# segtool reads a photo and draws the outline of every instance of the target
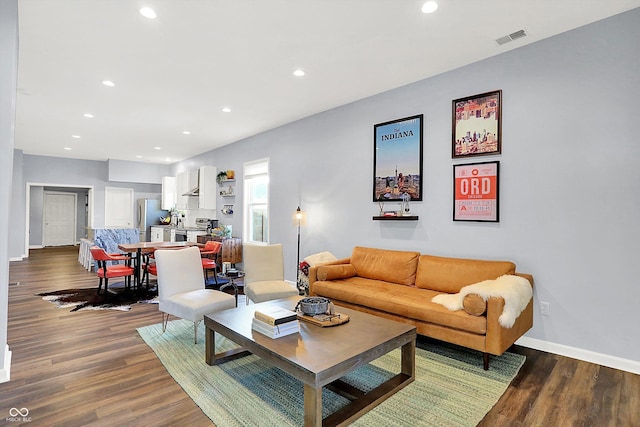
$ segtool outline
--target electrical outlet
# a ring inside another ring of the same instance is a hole
[[[550,316],[550,303],[546,302],[540,302],[540,311],[541,315],[546,316]]]

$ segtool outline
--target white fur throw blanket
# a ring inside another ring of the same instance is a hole
[[[441,294],[432,298],[432,302],[440,304],[452,311],[463,309],[463,301],[466,295],[471,294],[477,294],[486,301],[491,297],[502,297],[505,301],[503,312],[498,319],[501,326],[507,328],[511,328],[520,314],[526,307],[533,295],[532,287],[527,279],[523,277],[514,275],[504,275],[494,280],[487,280],[463,287],[458,294]]]

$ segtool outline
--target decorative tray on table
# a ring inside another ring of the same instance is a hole
[[[349,321],[349,316],[345,314],[335,313],[334,306],[329,299],[322,297],[307,297],[300,300],[296,306],[295,310],[299,320],[305,321],[321,327],[329,327],[343,324]]]
[[[326,314],[312,315],[306,315],[300,312],[297,312],[298,319],[321,327],[330,327],[340,325],[345,323],[349,321],[349,316],[345,314],[336,313],[331,315]]]

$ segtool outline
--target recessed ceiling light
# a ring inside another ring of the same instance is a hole
[[[154,147],[155,150],[161,150],[162,148],[158,146]]]
[[[168,156],[165,160],[166,162],[170,162],[171,160]]]
[[[297,77],[301,77],[305,75],[305,72],[301,69],[296,69],[293,73],[293,75]]]
[[[222,112],[228,113],[232,111],[231,110],[229,107],[223,107],[222,110]]]
[[[86,113],[82,115],[86,118],[94,118],[94,115],[90,113]]]
[[[185,130],[181,132],[185,135],[190,135],[191,133],[190,131],[186,130]]]
[[[80,136],[78,135],[72,135],[72,138],[79,139],[80,139]]]
[[[64,147],[64,151],[65,150],[69,151],[73,149],[70,147]]]
[[[114,82],[113,82],[109,80],[105,80],[101,82],[103,83],[102,84],[106,86],[113,87],[115,86]]]
[[[438,4],[436,1],[430,0],[423,4],[422,9],[421,9],[423,13],[427,14],[435,12],[438,8]]]
[[[144,156],[140,155],[136,155],[136,158],[141,158]]]
[[[151,19],[155,19],[157,16],[154,10],[148,7],[144,7],[139,10],[139,11],[141,15],[147,18]]]

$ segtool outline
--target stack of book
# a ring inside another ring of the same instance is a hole
[[[271,338],[277,338],[299,332],[299,324],[296,312],[278,307],[266,307],[255,311],[254,317],[252,323],[252,329]]]

